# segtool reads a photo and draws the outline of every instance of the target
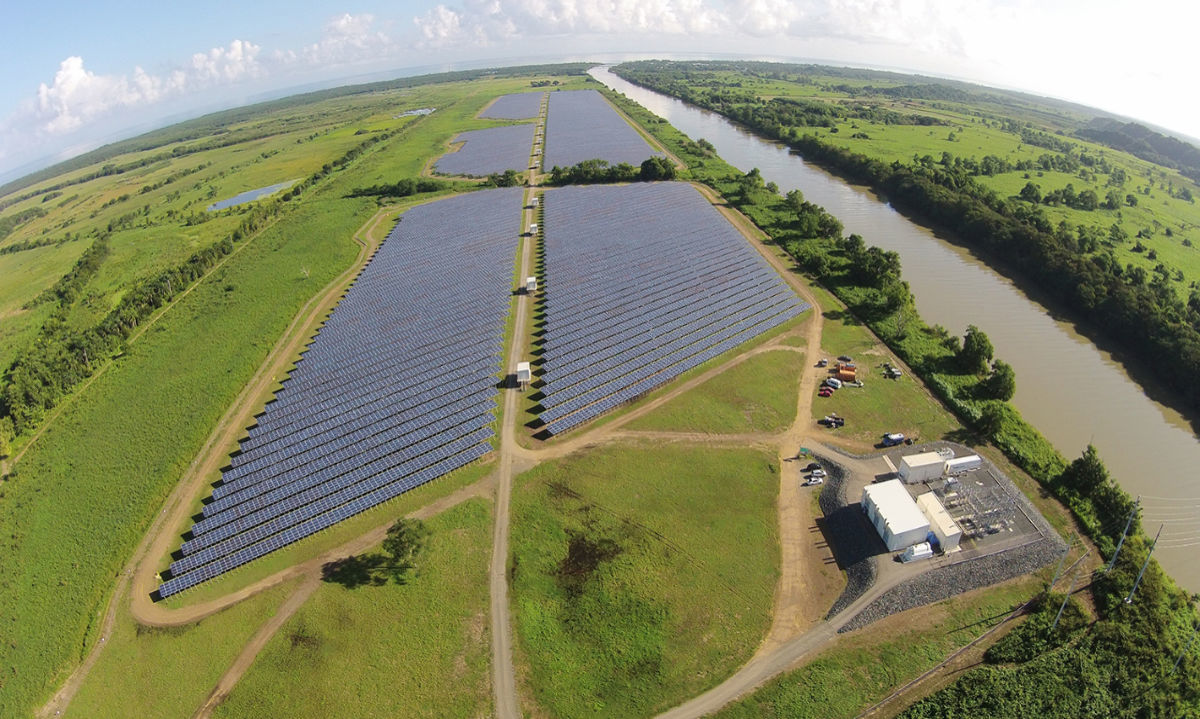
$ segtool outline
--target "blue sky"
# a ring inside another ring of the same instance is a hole
[[[441,0],[342,4],[315,1],[170,3],[66,1],[52,4],[9,2],[0,12],[0,180],[164,123],[310,83],[336,84],[338,80],[422,66],[585,56],[599,58],[608,53],[731,53],[773,58],[797,58],[933,73],[1069,99],[1200,137],[1200,101],[1194,99],[1191,34],[1200,23],[1198,5],[1174,0],[1141,0],[1134,9],[1122,0]]]

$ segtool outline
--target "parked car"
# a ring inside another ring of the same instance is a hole
[[[811,462],[805,467],[804,471],[809,472],[819,469],[821,469],[821,465],[816,462]]]
[[[840,389],[842,386],[842,382],[836,378],[830,377],[825,380],[825,385],[834,389]]]
[[[821,358],[816,365],[818,367],[826,367],[830,361],[826,358]]]
[[[904,442],[905,436],[900,433],[890,433],[883,436],[882,444],[886,447],[895,446]]]
[[[811,478],[815,478],[819,479],[827,476],[826,471],[820,468],[818,468],[811,471]]]
[[[853,361],[851,357],[844,355],[840,355],[842,356],[838,356],[838,360],[842,362],[851,362]]]
[[[823,484],[823,478],[813,476],[815,477],[811,477],[804,482],[804,486],[815,486]]]
[[[831,388],[826,387],[822,387],[817,394],[821,397],[831,397],[833,392]]]

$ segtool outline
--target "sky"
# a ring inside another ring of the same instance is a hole
[[[1195,92],[1193,34],[1200,22],[1200,4],[1178,0],[911,0],[419,0],[408,2],[312,0],[184,3],[64,0],[53,4],[10,2],[0,6],[0,182],[74,155],[188,117],[281,94],[284,90],[374,80],[446,69],[547,61],[717,54],[905,70],[967,80],[1075,101],[1200,138],[1200,99]]]

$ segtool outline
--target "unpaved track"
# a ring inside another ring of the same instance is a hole
[[[222,676],[203,704],[193,715],[193,719],[206,719],[211,716],[214,709],[222,703],[270,639],[282,626],[308,599],[320,585],[319,575],[310,574],[302,583],[298,589],[292,593],[271,618],[261,626],[249,643],[245,645],[230,667]]]
[[[492,558],[489,573],[490,616],[492,631],[492,678],[495,715],[501,719],[518,719],[522,717],[513,662],[512,627],[508,596],[508,548],[512,484],[516,463],[520,461],[521,471],[533,465],[527,457],[518,457],[515,427],[520,413],[518,391],[510,388],[505,391],[499,462],[497,474]],[[512,339],[504,371],[513,371],[526,352],[527,320],[532,300],[528,294],[519,294],[516,301]],[[536,218],[536,210],[528,207],[532,198],[541,194],[535,189],[539,179],[536,169],[530,169],[530,189],[524,193],[520,232],[524,232]],[[539,238],[530,235],[523,242],[517,277],[520,283],[530,274],[534,246]],[[548,96],[543,99],[536,126],[544,130]],[[539,166],[540,162],[533,157],[531,148],[531,167]]]

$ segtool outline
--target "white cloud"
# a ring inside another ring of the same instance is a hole
[[[349,64],[377,58],[390,52],[393,44],[390,38],[384,33],[374,29],[375,17],[370,14],[353,15],[345,13],[331,19],[326,23],[324,35],[318,42],[305,47],[299,55],[309,64],[319,66],[326,65]]]

